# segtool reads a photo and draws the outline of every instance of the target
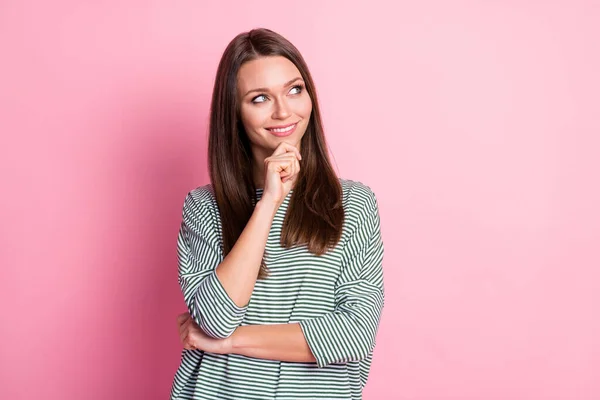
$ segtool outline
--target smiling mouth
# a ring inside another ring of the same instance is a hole
[[[284,125],[266,128],[265,129],[272,135],[280,138],[287,137],[293,134],[298,126],[298,122],[288,125]]]
[[[297,123],[291,123],[293,124],[278,126],[274,127],[264,128],[271,132],[276,133],[286,133],[290,132],[296,127]]]

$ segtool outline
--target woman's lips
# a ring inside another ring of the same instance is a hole
[[[273,135],[279,137],[285,137],[291,135],[295,130],[297,126],[297,123],[296,123],[281,127],[268,128],[264,128],[268,131]]]

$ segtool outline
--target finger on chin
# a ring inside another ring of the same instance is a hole
[[[297,148],[293,145],[287,142],[281,142],[277,147],[273,153],[273,155],[279,155],[284,154],[287,152],[297,152]]]

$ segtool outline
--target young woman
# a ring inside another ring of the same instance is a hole
[[[267,29],[256,29],[236,36],[226,49],[218,67],[210,111],[209,158],[211,184],[196,188],[187,194],[183,207],[183,219],[178,238],[179,281],[189,312],[178,316],[177,320],[184,351],[171,389],[171,399],[360,399],[369,373],[384,297],[382,265],[383,250],[377,201],[372,189],[359,182],[338,178],[330,164],[314,84],[306,64],[297,49],[283,37]]]

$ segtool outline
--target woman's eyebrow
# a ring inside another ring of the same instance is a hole
[[[257,89],[252,89],[245,93],[244,97],[248,95],[249,93],[254,92],[267,92],[270,90],[267,88],[255,88]],[[303,79],[301,77],[297,77],[285,83],[282,87],[285,87],[290,85],[298,80],[299,80]]]

